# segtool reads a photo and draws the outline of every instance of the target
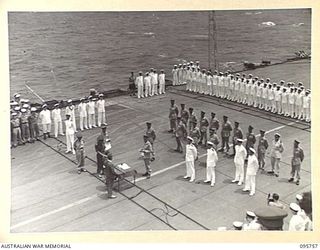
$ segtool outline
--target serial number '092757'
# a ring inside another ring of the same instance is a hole
[[[318,248],[318,244],[300,244],[300,248],[305,249],[313,249]]]

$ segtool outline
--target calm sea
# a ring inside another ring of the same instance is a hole
[[[10,83],[11,93],[20,92],[32,100],[36,100],[33,96],[25,87],[25,81],[41,96],[45,99],[58,99],[75,98],[87,95],[90,88],[105,90],[127,86],[130,71],[146,71],[151,67],[158,69],[164,69],[171,78],[171,69],[174,64],[180,63],[184,60],[199,60],[201,65],[207,67],[208,59],[208,12],[192,12],[41,12],[9,12],[9,43],[10,65]],[[244,60],[259,62],[263,59],[278,61],[293,56],[295,51],[301,50],[310,51],[311,45],[311,10],[305,9],[297,10],[253,10],[231,11],[216,11],[216,17],[218,44],[218,59],[220,68],[239,66]]]

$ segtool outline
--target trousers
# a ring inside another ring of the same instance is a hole
[[[105,112],[98,112],[98,125],[100,128],[101,124],[104,124],[106,119],[105,114]]]
[[[206,173],[206,180],[211,182],[211,184],[215,184],[215,167],[211,166],[207,166]]]
[[[193,181],[195,178],[195,170],[194,161],[186,161],[186,173],[187,171],[186,175],[188,178],[189,176],[191,181]]]
[[[43,130],[43,134],[50,133],[51,129],[51,123],[46,123],[48,124],[42,124]]]
[[[300,180],[300,173],[301,165],[291,165],[292,169],[291,170],[291,177],[294,178],[295,178],[295,176],[296,174],[297,180]]]
[[[62,121],[60,120],[61,121],[54,120],[54,136],[57,137],[59,132],[60,135],[63,135]]]
[[[277,174],[279,175],[279,168],[280,158],[276,158],[272,156],[271,157],[271,163],[272,171],[273,171]]]
[[[165,94],[165,84],[159,84],[159,94]]]
[[[241,182],[241,184],[244,180],[244,163],[235,163],[236,170],[235,171],[235,180]]]
[[[17,146],[19,141],[20,144],[22,141],[21,135],[21,131],[20,127],[16,127],[18,128],[13,128],[12,132],[12,136],[13,146]]]
[[[88,123],[90,130],[91,128],[96,126],[95,115],[96,114],[89,114],[89,119],[87,120],[89,120],[88,122],[89,124]]]
[[[80,130],[81,130],[85,129],[83,128],[88,129],[88,121],[87,116],[80,116],[79,120],[80,118]]]
[[[243,189],[248,190],[250,190],[250,193],[253,194],[255,193],[256,179],[256,175],[247,175],[246,177],[245,184],[245,188]]]
[[[74,146],[73,148],[74,138],[74,134],[66,134],[66,140],[67,148],[67,152],[74,152]]]

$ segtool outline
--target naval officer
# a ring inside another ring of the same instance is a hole
[[[42,106],[42,110],[39,115],[41,122],[43,130],[43,136],[45,140],[48,136],[50,139],[51,123],[51,116],[50,112],[47,107],[47,104],[45,104]]]
[[[87,104],[85,98],[81,98],[80,101],[80,105],[79,103],[78,108],[80,123],[80,130],[83,131],[84,129],[88,129],[88,125],[87,112]]]
[[[247,224],[246,222],[243,226],[243,231],[252,231],[261,230],[261,224],[258,223],[256,215],[251,211],[247,211],[246,214],[246,218]]]
[[[198,153],[196,148],[193,144],[193,140],[192,138],[188,136],[187,138],[186,153],[185,157],[186,167],[186,174],[184,177],[184,179],[190,178],[190,180],[188,181],[193,182],[195,179],[195,167],[194,165],[197,158]]]
[[[163,69],[161,69],[161,73],[159,75],[159,94],[165,94],[165,74]]]
[[[295,203],[290,203],[290,206],[289,206],[292,213],[292,216],[289,222],[289,226],[288,230],[291,231],[305,231],[305,223],[302,217],[299,215],[298,214],[301,209],[299,205]]]
[[[245,148],[242,144],[243,143],[243,139],[237,139],[237,144],[235,147],[236,152],[235,155],[234,159],[235,167],[235,177],[233,181],[232,179],[232,183],[238,182],[238,185],[242,185],[242,184],[244,180],[244,165],[247,154],[247,152]]]
[[[208,141],[207,144],[207,150],[206,173],[206,180],[203,182],[207,183],[211,183],[212,188],[215,184],[215,168],[218,160],[218,156],[215,148],[213,143],[210,141]]]
[[[73,148],[74,139],[74,135],[75,131],[73,121],[71,120],[71,116],[68,114],[66,114],[66,118],[65,123],[66,131],[65,136],[66,134],[66,140],[67,148],[66,153],[68,153],[73,152],[71,153],[75,154],[74,147]]]
[[[64,135],[63,131],[62,122],[61,114],[61,110],[58,103],[57,102],[54,106],[54,109],[52,111],[52,118],[54,122],[54,135],[56,139],[58,136],[58,132],[60,135]]]
[[[143,88],[144,87],[143,84],[143,80],[142,71],[139,71],[139,76],[136,77],[135,83],[137,87],[138,91],[137,96],[138,98],[142,98],[144,97]]]
[[[177,105],[175,104],[175,100],[171,100],[171,105],[169,111],[170,130],[167,132],[175,132],[177,123],[178,109]]]
[[[101,93],[98,95],[99,99],[96,104],[98,115],[98,126],[100,127],[102,127],[100,126],[106,122],[105,109],[105,101],[103,97],[105,96]]]
[[[271,148],[271,171],[268,173],[274,174],[277,178],[279,175],[280,168],[279,166],[282,155],[282,153],[284,150],[283,144],[281,140],[280,139],[280,135],[281,134],[277,133],[274,136],[274,140],[272,141]]]
[[[255,154],[256,152],[251,146],[249,149],[248,155],[249,153],[248,160],[247,169],[245,183],[245,189],[244,187],[243,191],[250,191],[249,195],[252,196],[255,194],[256,180],[256,175],[259,167],[258,160]]]

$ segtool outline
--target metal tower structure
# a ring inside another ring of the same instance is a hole
[[[216,28],[215,11],[210,11],[209,14],[208,34],[208,65],[209,69],[213,66],[215,70],[220,70],[218,69],[217,52],[217,35]]]

